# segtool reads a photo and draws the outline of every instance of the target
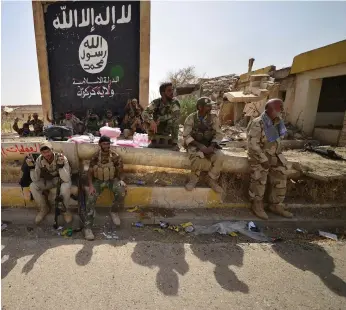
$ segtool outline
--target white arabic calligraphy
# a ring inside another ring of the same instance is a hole
[[[97,95],[104,99],[105,96],[109,96],[111,98],[113,97],[115,93],[113,89],[111,89],[111,83],[109,83],[107,87],[105,86],[93,86],[95,87],[89,86],[85,87],[78,86],[78,89],[77,96],[83,98],[90,98]]]
[[[89,82],[88,78],[84,78],[83,81],[78,81],[77,79],[73,79],[73,85],[83,85],[100,84],[107,84],[111,83],[111,84],[120,82],[119,81],[119,77],[117,76],[114,78],[110,79],[110,77],[97,77],[97,81],[91,82]]]
[[[105,13],[105,18],[103,17],[103,13],[100,13],[95,16],[94,9],[92,8],[83,8],[81,11],[81,21],[82,22],[78,23],[78,10],[69,10],[68,15],[66,12],[66,6],[61,6],[62,14],[62,23],[58,15],[53,21],[53,26],[57,29],[66,29],[71,28],[74,24],[74,27],[86,27],[91,25],[91,31],[95,30],[94,23],[98,26],[106,26],[112,21],[111,31],[115,29],[115,24],[125,24],[131,22],[131,3],[127,7],[127,15],[126,12],[126,6],[122,4],[121,18],[116,19],[116,11],[114,6],[111,7],[107,6]],[[67,19],[67,14],[68,16],[68,22]]]

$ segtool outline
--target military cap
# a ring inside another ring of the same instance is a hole
[[[208,106],[212,107],[213,103],[214,104],[216,103],[214,102],[209,98],[207,97],[202,97],[198,99],[196,105],[197,109],[200,106]]]

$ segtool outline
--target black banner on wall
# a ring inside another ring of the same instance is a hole
[[[72,109],[78,117],[85,117],[87,110],[92,108],[102,117],[106,108],[122,115],[127,99],[138,98],[139,92],[139,62],[140,2],[118,1],[77,1],[75,2],[59,2],[47,5],[45,12],[45,23],[52,104],[54,114],[60,114]]]

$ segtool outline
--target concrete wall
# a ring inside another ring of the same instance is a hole
[[[342,75],[346,75],[346,63],[338,65],[309,71],[302,73],[296,75],[295,88],[295,94],[294,101],[288,109],[289,118],[288,119],[291,123],[295,124],[305,132],[306,134],[311,135],[315,126],[316,117],[318,104],[323,78]]]
[[[334,129],[320,128],[314,128],[313,137],[315,139],[319,141],[323,144],[334,146],[338,145],[339,136],[341,131],[341,130]]]
[[[321,127],[330,125],[343,127],[344,114],[346,113],[340,112],[317,112],[316,116],[315,127]]]

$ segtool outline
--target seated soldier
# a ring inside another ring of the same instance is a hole
[[[135,133],[135,132],[140,131],[142,132],[143,128],[142,123],[143,123],[141,113],[142,115],[142,109],[139,104],[138,105],[137,99],[131,99],[133,100],[129,101],[125,107],[125,116],[123,121],[124,127],[124,134],[125,138],[127,138]]]
[[[49,211],[43,191],[57,187],[59,177],[62,181],[60,191],[65,206],[68,210],[63,214],[66,223],[70,223],[72,220],[72,214],[68,211],[71,187],[71,169],[67,158],[61,154],[54,152],[50,143],[48,142],[41,143],[40,150],[41,154],[34,163],[33,157],[28,157],[26,161],[30,170],[30,175],[32,182],[30,185],[30,190],[35,201],[39,208],[39,212],[35,219],[35,223],[38,224],[45,218]]]
[[[18,136],[24,137],[33,136],[34,134],[34,133],[30,131],[29,125],[28,123],[24,123],[22,128],[19,128],[18,124],[19,118],[16,118],[14,121],[13,127],[12,127],[14,131],[15,131],[20,135]]]
[[[88,174],[89,194],[86,205],[86,211],[87,217],[85,223],[84,235],[86,240],[93,240],[94,236],[91,229],[92,227],[95,214],[95,204],[98,198],[104,189],[107,188],[113,193],[114,198],[110,213],[114,225],[120,226],[120,219],[118,213],[124,206],[124,202],[126,193],[126,185],[122,179],[123,165],[121,157],[115,152],[110,150],[110,138],[106,136],[101,136],[99,143],[100,149],[92,158],[90,162]]]
[[[179,151],[178,143],[178,139],[180,115],[180,105],[178,100],[173,97],[173,90],[172,83],[163,83],[159,89],[161,97],[152,101],[142,114],[144,123],[142,127],[147,131],[149,138],[152,142],[150,147],[170,148]]]
[[[118,121],[117,117],[113,116],[113,113],[110,109],[106,111],[106,114],[102,122],[103,127],[104,126],[107,124],[109,125],[107,126],[114,128],[118,127]]]
[[[197,111],[189,115],[185,121],[183,134],[184,144],[187,149],[191,163],[192,170],[190,175],[190,179],[185,188],[189,191],[194,189],[199,179],[201,171],[208,171],[208,184],[215,192],[222,193],[222,189],[217,182],[219,178],[223,162],[223,156],[219,146],[222,139],[222,133],[217,115],[211,113],[212,106],[213,102],[208,97],[203,97],[198,99],[196,107],[197,107]]]
[[[34,129],[34,135],[37,136],[43,136],[43,130],[44,122],[38,118],[38,113],[33,113],[33,120],[31,120],[31,115],[29,115],[27,123],[30,125],[32,125]]]
[[[82,131],[83,122],[78,118],[75,115],[74,116],[72,111],[68,111],[65,115],[65,119],[61,121],[60,125],[65,126],[71,129],[73,134],[80,134]]]
[[[85,132],[86,134],[90,133],[96,136],[100,135],[99,134],[100,124],[98,115],[92,110],[90,110],[89,113],[86,118],[85,125]]]

